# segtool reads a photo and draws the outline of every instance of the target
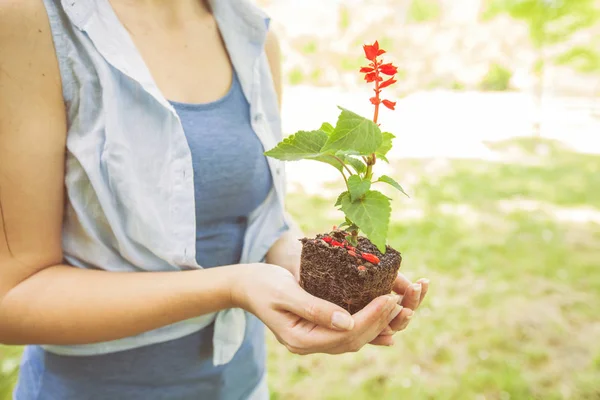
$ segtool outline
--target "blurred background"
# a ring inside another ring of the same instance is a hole
[[[399,83],[387,91],[387,98],[399,101],[395,110],[381,113],[381,126],[397,136],[387,164],[378,170],[396,178],[411,196],[410,200],[393,193],[393,221],[390,232],[391,244],[403,253],[402,271],[411,278],[429,277],[432,282],[429,296],[406,332],[398,334],[395,348],[365,348],[359,353],[340,356],[292,356],[270,336],[269,371],[273,399],[478,399],[600,399],[600,0],[258,0],[270,16],[280,40],[283,54],[284,102],[282,113],[285,133],[318,128],[323,121],[336,122],[337,104],[367,116],[371,111],[369,85],[364,84],[358,70],[364,63],[362,45],[377,40],[388,52],[385,59],[400,66]],[[341,214],[332,207],[344,185],[335,169],[309,161],[288,164],[288,208],[309,235],[324,231],[341,222]],[[17,372],[20,349],[0,346],[0,400],[7,400]]]

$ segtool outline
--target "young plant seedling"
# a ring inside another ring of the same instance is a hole
[[[300,283],[310,293],[345,306],[350,310],[358,310],[379,295],[389,293],[401,262],[400,253],[386,245],[391,212],[391,199],[373,187],[377,184],[388,184],[406,195],[400,184],[387,175],[374,176],[374,167],[378,160],[387,162],[386,156],[392,147],[393,134],[381,130],[378,122],[381,106],[394,110],[397,103],[381,97],[382,90],[396,83],[397,67],[391,63],[383,63],[382,56],[385,52],[376,41],[371,45],[362,46],[369,65],[360,68],[366,82],[373,85],[374,95],[369,99],[374,108],[373,118],[366,118],[342,107],[335,126],[325,122],[319,129],[308,131],[299,131],[285,139],[265,155],[284,161],[313,160],[329,164],[338,170],[343,178],[346,190],[339,195],[335,204],[345,215],[344,222],[327,235],[317,235],[316,240],[303,239]],[[352,268],[353,274],[349,275],[343,268]],[[355,293],[349,292],[349,283]]]

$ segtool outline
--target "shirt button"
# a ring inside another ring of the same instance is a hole
[[[254,120],[256,122],[258,122],[262,120],[262,115],[261,113],[257,113],[256,115],[255,113]]]

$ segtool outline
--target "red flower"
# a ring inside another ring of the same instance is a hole
[[[367,83],[375,82],[374,88],[375,96],[370,98],[370,102],[375,106],[373,121],[377,124],[380,104],[384,104],[389,109],[394,110],[396,103],[389,100],[381,100],[380,95],[383,89],[397,82],[394,78],[398,71],[398,67],[390,63],[385,63],[378,57],[386,52],[384,50],[379,48],[379,44],[377,40],[371,45],[364,45],[363,48],[366,58],[371,61],[369,65],[360,68],[360,72],[365,74],[364,78]],[[389,76],[390,78],[384,81],[383,75]]]
[[[397,73],[398,68],[391,63],[386,63],[388,64],[383,64],[379,66],[379,71],[384,74],[392,76],[393,75]]]
[[[396,82],[397,82],[394,78],[390,78],[379,85],[380,90],[381,89],[391,85]]]
[[[363,47],[365,54],[366,58],[371,61],[374,61],[380,51],[378,42],[376,40],[373,45],[364,45]]]
[[[365,78],[366,82],[373,82],[377,80],[378,80],[378,76],[377,72],[370,72],[365,75]]]
[[[393,102],[389,100],[383,100],[382,103],[383,105],[392,110],[396,110],[395,109],[396,102]]]

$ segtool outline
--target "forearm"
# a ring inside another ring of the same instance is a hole
[[[274,244],[269,250],[265,261],[270,264],[278,265],[288,270],[297,278],[299,277],[300,257],[301,255],[302,245],[299,239],[303,238],[304,234],[295,222],[290,217],[290,229],[283,234]]]
[[[223,267],[203,270],[173,272],[123,273],[88,270],[62,265],[47,268],[22,282],[6,294],[0,303],[0,342],[11,344],[82,344],[113,340],[134,335],[186,319],[232,307],[230,284],[236,280],[236,274],[244,265]]]

